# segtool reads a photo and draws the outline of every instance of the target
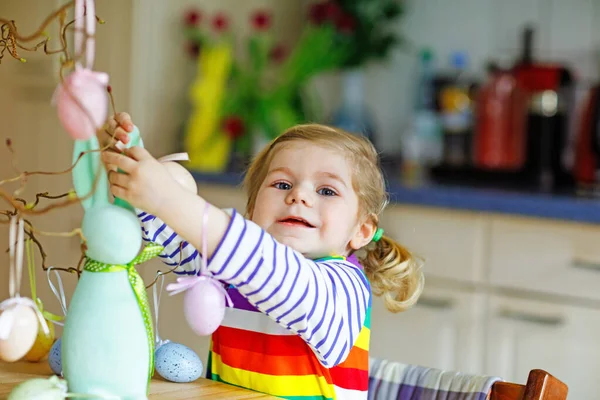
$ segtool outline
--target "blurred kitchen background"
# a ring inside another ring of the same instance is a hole
[[[392,202],[381,221],[385,231],[425,258],[426,290],[419,304],[408,312],[392,315],[375,300],[372,322],[371,355],[420,365],[493,375],[523,383],[530,369],[543,368],[569,384],[571,399],[595,399],[595,381],[600,369],[600,290],[600,204],[596,198],[600,175],[600,2],[592,0],[344,0],[326,2],[293,0],[97,0],[97,15],[106,22],[97,27],[96,70],[109,72],[117,111],[128,111],[141,131],[147,148],[157,156],[187,150],[192,160],[184,164],[196,176],[200,193],[216,205],[244,209],[245,198],[239,186],[245,165],[267,141],[296,122],[324,122],[369,136],[381,152]],[[0,67],[0,111],[2,139],[11,137],[13,152],[0,148],[0,179],[15,176],[16,169],[58,171],[69,168],[73,143],[62,130],[50,101],[58,78],[58,59],[39,53],[20,52],[28,61],[22,64],[5,52]],[[195,337],[184,321],[180,296],[162,296],[159,323],[160,337],[187,344],[206,360],[208,339]],[[21,33],[34,32],[46,15],[62,3],[54,0],[0,0],[0,16],[16,20]],[[80,255],[77,238],[42,237],[50,266],[75,266]],[[77,206],[34,217],[38,230],[68,232],[80,224],[82,212]],[[42,191],[64,193],[72,186],[69,175],[30,178],[23,197]],[[49,288],[38,258],[37,289],[46,307],[60,314],[59,304]],[[139,268],[149,284],[162,265],[156,260]],[[73,274],[62,274],[68,298],[77,280]],[[0,272],[0,298],[6,298],[7,267]],[[8,242],[7,229],[1,229],[0,242]]]

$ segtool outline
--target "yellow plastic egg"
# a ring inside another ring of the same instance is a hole
[[[30,362],[38,362],[44,359],[49,353],[56,339],[55,335],[55,331],[54,324],[46,320],[46,323],[48,327],[48,333],[45,332],[40,322],[38,322],[38,333],[35,341],[33,346],[25,356],[24,359]]]
[[[167,162],[162,163],[167,169],[177,182],[181,185],[186,189],[193,193],[197,193],[197,187],[196,182],[194,178],[188,170],[176,162],[171,161]]]
[[[2,312],[0,318],[5,317],[4,313],[13,313],[12,318],[12,322],[10,332],[6,339],[0,339],[0,359],[6,362],[13,362],[22,358],[32,347],[36,339],[38,331],[38,319],[36,314],[31,307],[22,304],[18,304]]]

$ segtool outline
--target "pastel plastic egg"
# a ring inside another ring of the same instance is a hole
[[[125,264],[131,261],[138,253],[142,244],[142,236],[139,221],[134,213],[121,207],[110,205],[102,207],[95,207],[90,209],[85,212],[82,223],[82,230],[87,242],[87,247],[86,255],[92,259],[101,262],[109,264]]]
[[[199,335],[204,336],[212,334],[219,326],[224,318],[225,308],[225,298],[223,292],[219,290],[215,283],[210,282],[207,278],[198,282],[185,291],[184,300],[184,314],[187,321],[192,330]]]
[[[55,92],[54,101],[57,107],[59,120],[67,132],[73,139],[86,140],[94,136],[96,132],[106,121],[108,110],[108,100],[107,87],[109,78],[107,74],[92,71],[88,69],[79,68],[64,79]]]
[[[48,357],[48,363],[50,367],[54,374],[61,376],[62,374],[62,360],[61,356],[62,346],[62,340],[60,337],[54,344],[50,350]]]
[[[38,333],[35,341],[32,347],[29,351],[24,357],[25,360],[31,362],[39,362],[45,358],[49,353],[56,339],[55,335],[55,331],[54,324],[46,320],[46,324],[48,328],[48,333],[45,332],[41,324],[38,319]]]
[[[170,162],[164,162],[162,163],[169,172],[177,182],[187,190],[193,193],[197,193],[198,191],[196,182],[194,178],[188,170],[177,162],[168,161]]]
[[[36,339],[38,331],[38,319],[36,313],[29,306],[18,304],[13,307],[6,310],[2,313],[13,312],[11,329],[7,339],[0,339],[0,359],[9,362],[13,362],[22,358],[32,347]],[[0,314],[0,317],[5,316]]]
[[[158,374],[166,380],[178,383],[185,383],[194,381],[202,375],[203,369],[203,365],[197,354],[192,350],[186,346],[178,343],[168,342],[158,348],[155,353],[155,369]]]
[[[28,380],[20,384],[14,388],[8,397],[8,400],[64,400],[67,395],[67,385],[65,381],[55,376],[48,378],[37,378]]]

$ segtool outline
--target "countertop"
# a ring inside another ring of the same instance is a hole
[[[201,378],[191,383],[175,383],[156,378],[151,381],[149,399],[153,400],[184,399],[196,399],[200,398],[213,399],[226,399],[230,400],[243,399],[276,399],[274,397],[238,387]],[[23,381],[35,378],[47,378],[52,374],[47,362],[33,363],[22,362],[12,363],[5,363],[0,360],[0,398],[5,399],[12,390]]]
[[[426,206],[462,210],[507,214],[541,218],[562,220],[594,224],[600,224],[600,199],[586,198],[573,195],[565,195],[549,194],[511,190],[475,188],[466,186],[432,184],[410,187],[401,183],[397,180],[390,179],[388,183],[388,189],[392,203]],[[191,171],[197,182],[202,183],[236,186],[241,185],[243,173],[224,173],[214,174]]]

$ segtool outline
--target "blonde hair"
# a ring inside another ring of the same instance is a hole
[[[283,143],[294,141],[305,141],[330,147],[340,151],[349,158],[350,163],[353,167],[353,186],[359,200],[359,206],[362,216],[372,217],[374,225],[378,223],[379,217],[389,202],[385,187],[385,182],[379,164],[378,153],[370,141],[360,136],[351,134],[340,129],[318,124],[306,124],[292,127],[275,139],[256,156],[249,167],[243,183],[248,197],[246,211],[248,217],[252,216],[259,190],[267,174],[272,158]],[[374,295],[382,296],[387,309],[393,312],[405,311],[416,303],[423,289],[424,279],[421,269],[421,262],[402,246],[385,235],[376,242],[372,242],[363,248],[359,259],[370,282]]]

